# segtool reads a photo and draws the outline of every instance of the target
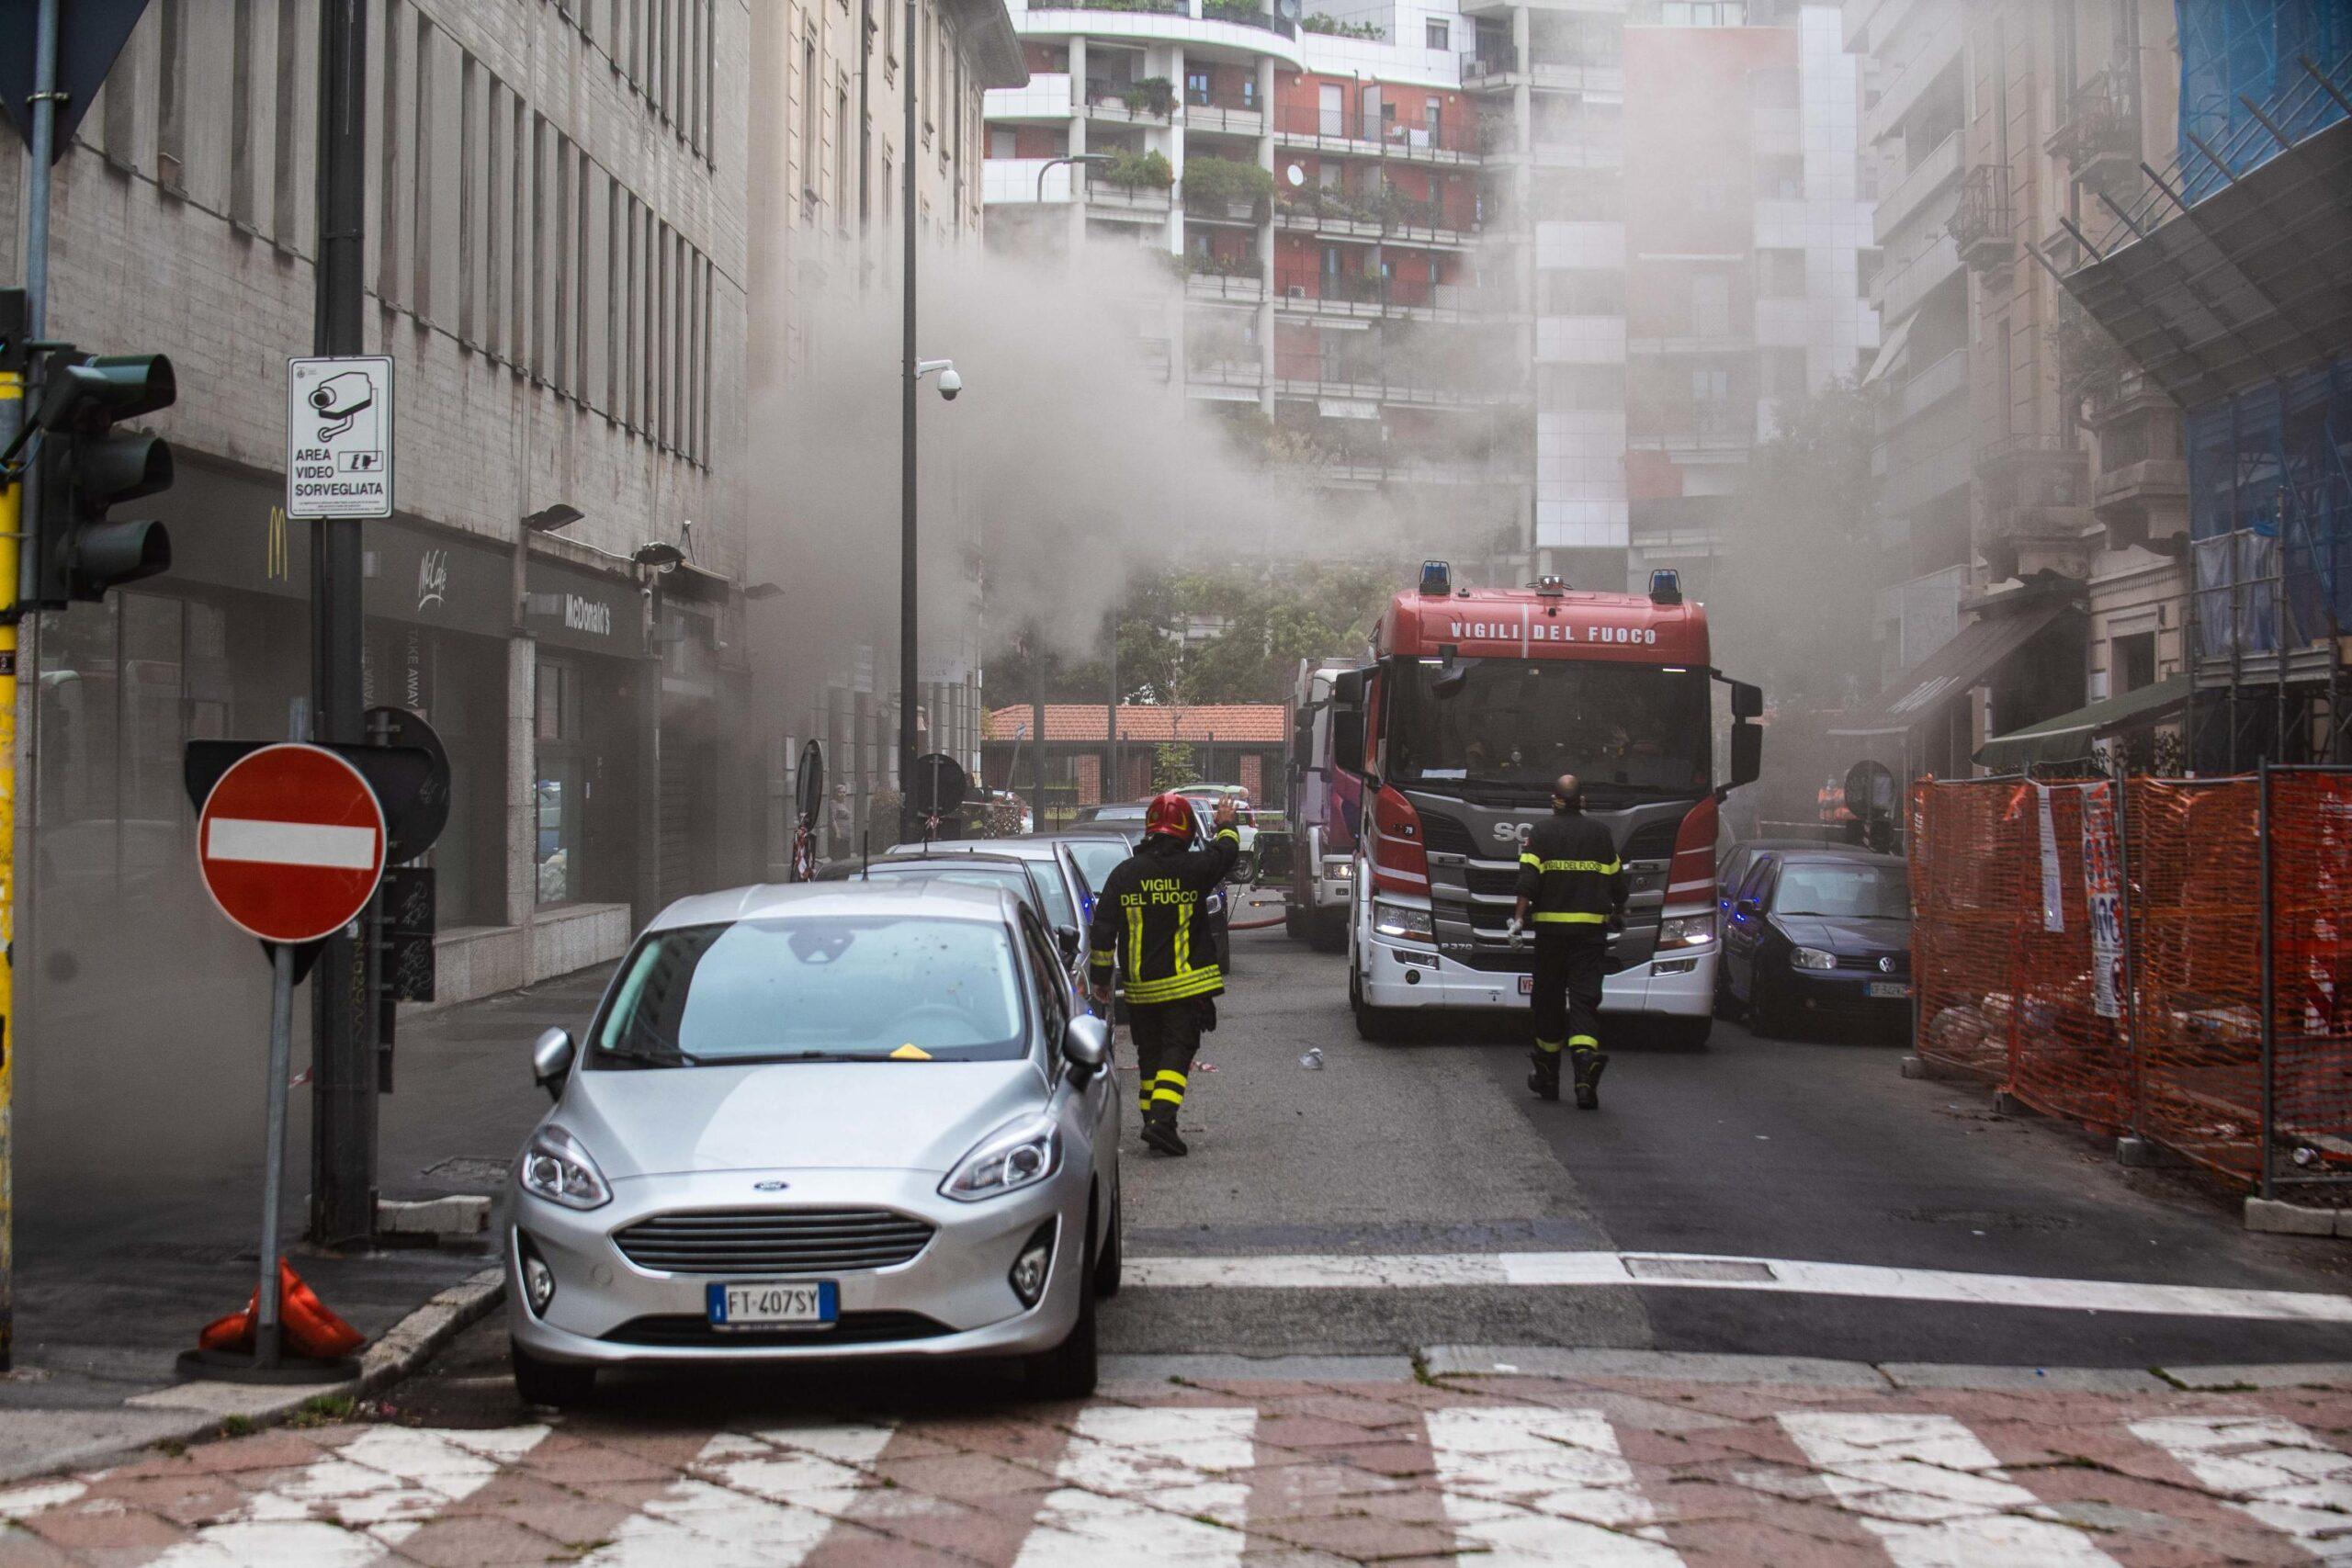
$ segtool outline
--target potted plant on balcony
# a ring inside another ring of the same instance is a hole
[[[1113,153],[1109,163],[1102,166],[1096,179],[1129,190],[1166,190],[1174,183],[1173,170],[1167,158],[1158,151],[1138,152],[1120,149]]]
[[[1131,114],[1166,119],[1172,114],[1175,103],[1175,93],[1172,82],[1164,75],[1139,79],[1126,86],[1120,96],[1122,103]]]
[[[1254,164],[1210,156],[1197,156],[1187,160],[1183,179],[1183,196],[1187,211],[1259,220],[1275,188],[1271,172]]]

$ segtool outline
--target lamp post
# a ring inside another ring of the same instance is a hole
[[[1112,161],[1110,153],[1080,153],[1057,157],[1046,160],[1041,164],[1038,175],[1036,199],[1038,205],[1044,205],[1046,177],[1052,168],[1061,165],[1107,163]]]

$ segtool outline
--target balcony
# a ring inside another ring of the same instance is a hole
[[[1360,273],[1325,273],[1312,265],[1278,265],[1276,275],[1277,308],[1286,315],[1368,320],[1379,319],[1453,321],[1487,319],[1506,306],[1499,290],[1470,285],[1455,285],[1392,276],[1369,276]]]
[[[1188,132],[1233,135],[1255,139],[1264,134],[1266,117],[1261,107],[1256,104],[1229,104],[1188,100],[1183,107],[1183,122]]]
[[[1164,186],[1122,185],[1098,177],[1089,177],[1084,187],[1086,202],[1092,215],[1114,217],[1131,216],[1145,219],[1163,218],[1171,210],[1171,192]]]
[[[1889,429],[1910,423],[1939,405],[1967,391],[1969,384],[1969,355],[1966,347],[1952,350],[1902,382],[1885,406],[1884,420]]]
[[[1628,410],[1627,449],[1654,450],[1699,461],[1743,461],[1754,440],[1754,415],[1746,405],[1709,400],[1639,405]]]
[[[1295,400],[1332,400],[1376,405],[1421,407],[1434,409],[1475,409],[1527,401],[1532,395],[1525,384],[1501,384],[1484,378],[1465,377],[1453,380],[1429,375],[1409,380],[1394,374],[1384,375],[1375,367],[1333,364],[1299,369],[1280,377],[1276,384],[1276,396]]]
[[[1960,59],[1963,42],[1965,7],[1950,5],[1926,24],[1910,53],[1883,84],[1879,99],[1866,113],[1863,132],[1865,141],[1876,141],[1894,132],[1946,69]]]
[[[1278,143],[1323,152],[1434,164],[1472,165],[1479,162],[1476,126],[1466,113],[1434,124],[1404,124],[1382,118],[1375,121],[1353,108],[1294,106],[1277,109],[1273,130]]]
[[[1513,45],[1491,45],[1464,53],[1461,58],[1461,79],[1464,89],[1473,91],[1508,87],[1515,85],[1512,79],[1519,72],[1519,53]]]
[[[1226,271],[1222,263],[1195,261],[1188,268],[1185,278],[1186,298],[1199,301],[1257,305],[1266,297],[1263,276],[1255,261],[1236,265],[1236,270]]]
[[[1624,319],[1620,316],[1544,316],[1536,318],[1534,358],[1544,364],[1616,366],[1624,364],[1629,347]]]
[[[1494,45],[1462,53],[1460,66],[1462,84],[1465,91],[1479,92],[1514,88],[1523,83],[1538,89],[1608,95],[1623,94],[1625,79],[1622,62],[1615,60],[1566,60],[1538,57],[1525,62],[1514,45]]]
[[[1956,130],[1913,164],[1880,200],[1873,212],[1874,237],[1882,246],[1933,197],[1949,187],[1960,175],[1962,133]]]
[[[2007,545],[2078,538],[2091,528],[2095,518],[2088,504],[2088,456],[2067,436],[2020,432],[1997,440],[1978,453],[1974,468],[1982,506],[1983,531],[1979,541]]]
[[[1455,226],[1440,203],[1410,197],[1392,190],[1359,198],[1333,189],[1311,188],[1281,194],[1273,209],[1278,228],[1308,232],[1329,238],[1395,242],[1466,250],[1475,241],[1475,230]]]
[[[1882,321],[1898,321],[1916,312],[1921,301],[1948,281],[1960,276],[1962,269],[1957,247],[1949,231],[1938,231],[1923,251],[1898,264],[1891,257],[1871,288]]]
[[[2128,78],[2111,71],[2102,73],[2078,86],[2064,105],[2065,119],[2045,142],[2045,151],[2071,164],[2075,178],[2116,195],[2136,176],[2142,153],[2141,124],[2137,95]]]
[[[1086,84],[1085,110],[1088,119],[1103,123],[1164,126],[1172,124],[1176,109],[1176,97],[1171,85],[1162,78],[1146,82],[1120,81],[1113,78],[1091,77]]]
[[[2008,168],[1996,164],[1981,164],[1971,167],[1962,180],[1960,200],[1948,228],[1963,265],[1975,272],[1989,272],[2012,265],[2016,258],[2015,217]]]

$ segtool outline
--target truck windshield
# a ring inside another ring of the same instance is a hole
[[[1463,684],[1447,695],[1435,691],[1439,665],[1398,659],[1387,666],[1389,773],[1396,783],[1440,789],[1482,784],[1543,789],[1562,773],[1576,773],[1589,788],[1649,795],[1696,795],[1710,788],[1710,710],[1706,671],[1598,661],[1488,660],[1464,661]]]

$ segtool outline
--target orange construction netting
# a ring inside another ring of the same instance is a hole
[[[1910,840],[1919,1055],[1992,1078],[2029,1106],[2105,1130],[2134,1130],[2223,1175],[2251,1183],[2260,1179],[2266,1137],[2261,1018],[2263,897],[2260,781],[2215,780],[1921,782],[1913,788]],[[2352,773],[2282,769],[2269,775],[2274,1022],[2268,1137],[2275,1179],[2283,1183],[2352,1178]],[[2119,787],[2130,820],[2113,818]]]

